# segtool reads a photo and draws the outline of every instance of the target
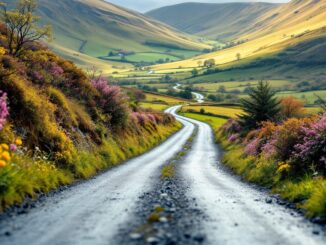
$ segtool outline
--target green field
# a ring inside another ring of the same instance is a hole
[[[128,62],[134,63],[145,62],[156,62],[159,60],[164,60],[164,61],[168,60],[172,62],[175,61],[180,60],[180,58],[176,56],[178,52],[174,53],[170,53],[150,52],[137,52],[137,53],[130,55],[125,56],[125,61]],[[110,60],[114,60],[121,61],[122,60],[121,56],[113,56],[109,57],[101,57],[104,59]]]
[[[146,99],[142,102],[153,103],[158,104],[173,105],[189,103],[191,101],[183,99],[170,96],[153,93],[146,92],[145,95],[146,95]]]
[[[326,97],[326,90],[319,90],[317,91],[300,92],[292,91],[285,91],[277,93],[276,96],[278,96],[280,98],[291,96],[295,97],[300,100],[304,102],[306,106],[309,105],[313,105],[316,100],[319,99],[314,95],[317,95],[322,98],[325,99]],[[239,96],[240,98],[244,98],[248,96],[245,94],[240,94]]]
[[[212,116],[202,115],[194,113],[182,113],[181,111],[180,115],[190,118],[207,123],[208,124],[214,128],[212,129],[216,129],[222,126],[227,120],[222,118]]]
[[[140,102],[140,106],[143,108],[148,109],[158,110],[163,111],[169,107],[170,107],[169,105],[156,103],[142,102],[141,104]]]
[[[246,81],[232,81],[224,82],[208,83],[204,83],[194,84],[193,86],[198,88],[202,88],[204,90],[208,92],[216,92],[217,90],[220,86],[224,86],[226,90],[226,91],[235,90],[235,89],[241,91],[242,93],[244,89],[250,87],[254,87],[258,84],[258,80],[250,80]],[[268,80],[272,88],[284,88],[287,86],[291,86],[291,81],[283,80]]]
[[[281,92],[277,94],[280,98],[282,97],[293,96],[303,101],[307,104],[314,104],[314,103],[318,98],[314,95],[317,95],[325,100],[326,98],[326,90],[320,90],[318,91],[299,92],[288,91],[282,92]]]
[[[243,113],[242,109],[241,109],[237,107],[216,106],[201,105],[191,105],[187,106],[183,106],[181,112],[193,112],[200,113],[201,110],[205,110],[203,114],[208,113],[210,113],[216,116],[220,116],[225,117],[235,118],[239,115]]]

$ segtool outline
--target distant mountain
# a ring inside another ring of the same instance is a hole
[[[228,40],[241,35],[247,27],[252,25],[256,20],[258,18],[270,10],[279,6],[278,4],[264,3],[225,3],[221,4],[203,3],[184,3],[176,5],[164,7],[146,13],[146,15],[172,26],[182,31],[211,39]]]

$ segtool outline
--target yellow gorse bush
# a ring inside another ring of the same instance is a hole
[[[9,145],[4,143],[0,144],[0,168],[6,167],[11,160],[13,156],[14,153],[13,153],[17,147],[18,146],[22,145],[23,142],[22,141],[20,138],[17,138],[14,143],[15,145],[14,144],[15,149],[12,148],[12,144],[10,147]]]
[[[1,47],[0,48],[0,56],[3,56],[6,52],[5,48]]]
[[[6,166],[7,166],[8,162],[11,160],[11,156],[9,150],[9,146],[6,144],[1,144],[0,147],[0,168],[2,168]]]
[[[289,171],[291,167],[290,164],[289,164],[285,162],[280,162],[279,164],[278,162],[278,167],[277,172],[280,173],[288,172]]]

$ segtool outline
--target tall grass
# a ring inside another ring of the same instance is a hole
[[[156,128],[142,128],[140,136],[130,131],[126,133],[123,138],[121,135],[112,135],[106,139],[102,145],[91,150],[77,150],[73,153],[70,165],[66,168],[60,168],[53,162],[49,160],[42,154],[30,156],[26,153],[22,154],[16,153],[8,166],[4,168],[0,169],[0,210],[4,210],[12,205],[21,203],[28,197],[33,199],[38,197],[41,193],[47,193],[54,190],[60,186],[67,185],[82,179],[87,179],[97,174],[98,172],[103,171],[118,165],[130,158],[141,154],[160,143],[180,128],[180,124],[172,124],[168,125],[157,125]]]

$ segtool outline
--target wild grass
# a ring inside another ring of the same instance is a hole
[[[46,193],[63,185],[68,185],[80,179],[87,179],[95,175],[99,172],[113,167],[118,165],[130,158],[141,154],[160,143],[180,128],[180,125],[157,125],[156,129],[152,128],[143,129],[141,135],[137,135],[130,132],[126,133],[124,137],[112,135],[98,148],[91,150],[78,150],[72,153],[71,165],[64,168],[57,167],[56,163],[46,159],[46,155],[41,152],[37,155],[31,157],[26,154],[16,154],[9,165],[5,168],[0,169],[0,210],[3,210],[13,205],[22,203],[26,197],[37,198],[39,194]]]
[[[296,204],[297,207],[305,211],[305,215],[309,218],[318,217],[322,220],[326,220],[326,180],[321,177],[315,178],[310,175],[308,176],[297,178],[289,177],[285,177],[280,174],[275,174],[278,167],[274,162],[263,158],[258,158],[244,154],[244,150],[243,147],[237,144],[232,144],[218,132],[216,136],[218,142],[223,147],[224,151],[222,162],[238,175],[242,176],[245,180],[270,188],[273,193],[280,194],[281,197]]]
[[[212,114],[212,116],[221,117],[235,118],[242,114],[243,112],[240,108],[236,107],[216,106],[212,106],[204,105],[206,106],[196,105],[192,105],[188,106],[183,106],[181,112],[192,112],[204,114]]]
[[[172,178],[174,176],[175,172],[175,165],[173,164],[167,164],[169,165],[164,166],[161,171],[161,179]]]

